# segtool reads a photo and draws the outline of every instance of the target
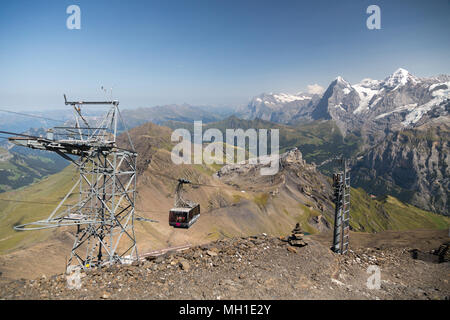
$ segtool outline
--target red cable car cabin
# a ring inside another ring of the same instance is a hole
[[[200,216],[200,206],[201,205],[197,204],[193,207],[189,207],[185,208],[184,207],[172,208],[169,213],[169,225],[174,227],[185,228],[189,228],[192,224],[196,222]]]
[[[191,201],[183,199],[182,192],[183,184],[190,184],[191,182],[185,179],[178,179],[178,183],[176,187],[175,196],[175,202],[174,207],[169,212],[169,225],[175,227],[184,228],[188,228],[197,221],[200,215],[200,205]]]

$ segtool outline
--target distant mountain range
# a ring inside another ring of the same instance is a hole
[[[292,124],[314,120],[334,120],[345,136],[348,131],[362,131],[377,135],[387,129],[393,131],[416,126],[422,124],[428,120],[444,117],[448,117],[450,98],[450,75],[443,75],[427,78],[420,78],[413,75],[404,69],[400,68],[383,80],[364,79],[359,83],[352,85],[341,76],[332,81],[325,92],[321,95],[300,92],[295,94],[281,93],[263,93],[253,98],[246,106],[235,109],[229,107],[197,106],[186,104],[172,104],[160,106],[129,109],[123,109],[122,113],[129,129],[147,122],[161,124],[169,121],[190,122],[201,119],[204,123],[219,121],[231,115],[247,120],[260,119],[277,123]],[[19,115],[1,113],[0,128],[15,131],[25,131],[32,127],[36,128],[56,124],[42,119],[31,120]],[[60,109],[57,114],[52,113],[52,117],[66,121],[71,113],[65,112],[63,116]],[[90,118],[97,118],[98,114],[93,114]]]
[[[290,94],[286,93],[264,93],[253,98],[246,106],[239,109],[236,114],[240,118],[254,121],[260,119],[290,126],[281,128],[280,141],[282,148],[299,147],[304,154],[305,158],[318,164],[339,153],[353,159],[353,184],[379,196],[390,194],[424,209],[450,216],[450,156],[449,138],[450,134],[450,75],[441,75],[422,79],[400,68],[383,80],[364,79],[359,83],[353,85],[340,76],[333,80],[322,95],[303,93]],[[328,165],[320,169],[328,174],[332,168]],[[332,122],[336,126],[342,137],[334,131]],[[237,119],[231,119],[226,125],[233,125]],[[224,123],[211,123],[222,128]]]
[[[194,120],[202,120],[206,127],[218,128],[223,131],[228,128],[280,128],[280,145],[283,152],[293,147],[298,147],[307,161],[318,165],[339,154],[355,159],[353,177],[354,184],[376,195],[392,194],[403,200],[427,210],[449,215],[449,181],[450,171],[449,145],[450,75],[442,75],[426,78],[420,78],[401,68],[382,80],[365,79],[353,85],[340,76],[333,80],[323,94],[295,93],[266,93],[256,96],[245,106],[238,109],[174,104],[161,106],[122,110],[122,114],[129,130],[148,122],[168,126],[173,129],[184,127],[191,129]],[[9,174],[0,179],[0,183],[5,185],[4,190],[19,187]],[[20,130],[20,125],[11,120],[11,115],[0,127]],[[328,164],[319,167],[323,173],[329,174],[333,168]],[[4,165],[13,158],[4,152],[3,161]],[[89,114],[87,119],[94,122],[98,118],[98,114]],[[43,125],[44,119],[35,119],[34,124]],[[7,148],[6,141],[2,140],[0,146]],[[20,172],[15,177],[24,176]],[[127,128],[118,128],[121,132]],[[43,153],[39,157],[47,157]],[[28,183],[36,180],[28,179]]]
[[[410,128],[431,118],[448,117],[450,98],[450,75],[444,75],[428,78],[418,78],[404,69],[400,68],[383,80],[364,79],[359,83],[352,85],[340,76],[333,80],[322,96],[299,93],[294,95],[284,93],[270,94],[263,94],[252,99],[247,106],[239,110],[239,116],[245,119],[252,119],[259,118],[270,121],[285,123],[324,119],[335,121],[344,134],[349,131],[365,131],[369,134],[378,134],[386,129],[395,130]]]
[[[58,155],[50,152],[36,150],[15,146],[6,139],[12,135],[0,134],[0,192],[16,189],[30,184],[48,175],[58,172],[67,166],[69,162]],[[218,121],[232,113],[233,109],[209,106],[192,106],[187,104],[179,105],[169,105],[132,109],[126,109],[121,111],[127,127],[118,126],[119,133],[149,122],[161,124],[171,121],[187,122],[192,123],[196,120],[201,120],[205,123]],[[36,136],[46,136],[46,129],[58,125],[74,125],[70,107],[63,111],[55,110],[46,112],[17,112],[9,110],[1,112],[0,123],[0,130],[5,131]],[[98,121],[103,115],[103,111],[91,108],[82,108],[83,116],[94,128]]]
[[[313,112],[317,104],[320,99],[320,95],[313,95],[305,93],[291,94],[282,93],[274,94],[273,93],[269,94],[264,93],[253,98],[248,105],[238,110],[237,111],[236,116],[248,120],[259,119],[281,123],[291,123],[294,118],[307,117]]]
[[[246,107],[240,109],[238,115],[246,120],[259,118],[280,123],[289,124],[305,128],[319,121],[332,121],[337,125],[344,137],[351,136],[360,146],[359,156],[353,166],[353,183],[376,195],[392,194],[419,207],[446,215],[450,215],[450,156],[449,138],[450,126],[450,75],[443,75],[427,78],[416,77],[404,69],[400,68],[383,80],[364,79],[359,83],[352,85],[341,76],[332,81],[322,96],[299,93],[292,95],[284,93],[270,94],[262,94],[252,99]],[[335,148],[324,149],[320,149],[323,155]],[[309,146],[297,145],[304,153]],[[342,154],[350,158],[355,155],[347,152]]]
[[[147,122],[151,122],[157,124],[162,124],[169,121],[187,122],[200,121],[200,120],[206,123],[211,122],[218,121],[233,113],[232,109],[208,106],[194,106],[187,104],[172,104],[168,105],[131,109],[127,109],[122,111],[123,116],[129,128],[137,127]]]

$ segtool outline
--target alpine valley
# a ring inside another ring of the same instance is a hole
[[[391,194],[418,207],[445,215],[449,215],[449,180],[450,172],[449,143],[450,75],[441,75],[425,78],[418,77],[400,68],[383,80],[364,79],[359,83],[352,85],[341,76],[332,81],[321,97],[316,94],[298,93],[293,95],[284,93],[262,94],[252,99],[248,105],[238,110],[237,115],[244,119],[261,119],[280,123],[296,127],[308,127],[311,134],[317,131],[318,126],[324,126],[324,122],[330,121],[338,128],[342,146],[357,143],[357,148],[347,149],[346,155],[352,159],[352,180],[354,186],[361,187],[368,192],[377,196]],[[301,149],[306,159],[311,158],[308,145],[303,147],[300,142],[297,146]],[[310,152],[317,155],[319,149],[315,148]],[[335,152],[342,153],[342,149],[333,148]],[[322,158],[317,163],[321,164],[326,159]],[[336,153],[326,155],[332,158]],[[325,132],[320,136],[331,135]]]

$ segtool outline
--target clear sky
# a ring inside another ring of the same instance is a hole
[[[113,87],[113,95],[126,107],[140,107],[176,103],[227,105],[246,104],[250,98],[263,92],[291,92],[306,91],[307,86],[316,83],[325,87],[339,74],[352,83],[365,78],[383,79],[400,66],[420,77],[450,72],[450,0],[412,1],[389,0],[315,1],[209,0],[161,1],[33,0],[1,0],[0,5],[0,106],[15,109],[50,108],[62,106],[62,94],[67,93],[71,98],[95,99],[102,98],[100,86]],[[381,7],[381,30],[369,30],[366,26],[366,7],[375,3]],[[81,8],[81,30],[68,30],[66,8],[74,3]]]

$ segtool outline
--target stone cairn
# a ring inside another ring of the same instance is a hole
[[[288,237],[283,239],[283,240],[288,242],[291,246],[302,247],[307,245],[307,244],[303,239],[304,234],[303,233],[302,231],[299,223],[297,223],[292,231],[292,234]]]

